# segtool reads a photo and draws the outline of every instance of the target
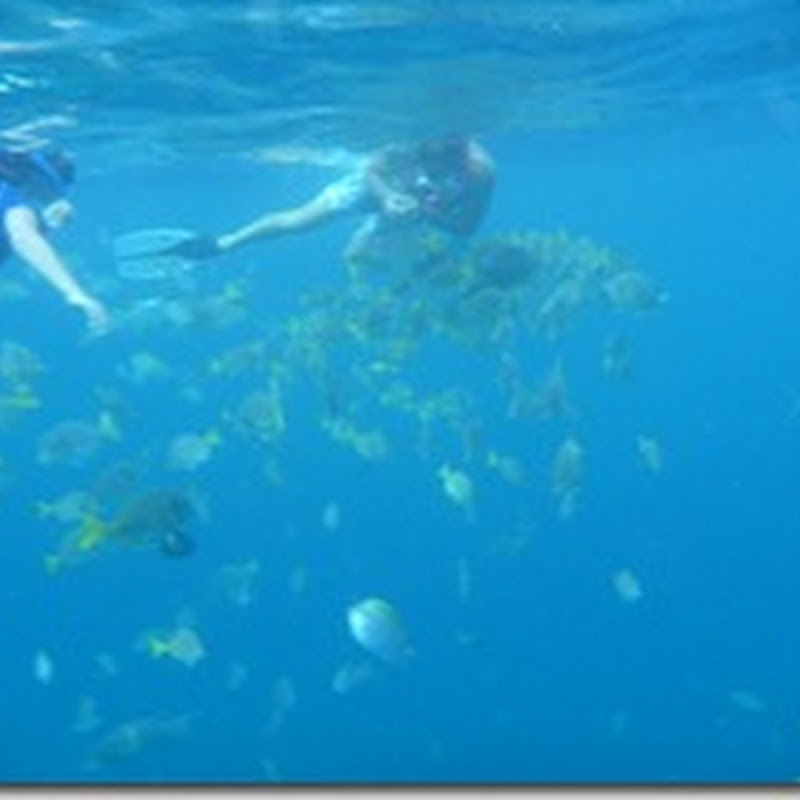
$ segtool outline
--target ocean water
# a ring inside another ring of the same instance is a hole
[[[796,191],[800,181],[798,4],[784,0],[604,2],[163,2],[16,2],[2,11],[0,98],[5,140],[54,139],[77,157],[76,219],[55,241],[80,278],[108,303],[115,325],[103,338],[86,338],[79,316],[11,259],[2,268],[0,355],[0,535],[3,557],[0,782],[291,783],[790,782],[800,775],[796,475],[800,450]],[[385,143],[452,133],[476,135],[496,159],[497,184],[489,215],[455,263],[470,266],[491,246],[542,247],[540,280],[471,294],[426,276],[400,290],[379,273],[356,286],[341,253],[358,220],[343,220],[304,235],[263,242],[162,281],[130,281],[118,275],[113,243],[130,231],[169,227],[217,233],[305,199],[342,174],[349,157]],[[346,611],[369,596],[384,599],[397,613],[384,619],[404,656],[387,661],[351,636]],[[610,302],[608,279],[633,273],[656,293]],[[581,289],[551,325],[542,307],[563,286]],[[159,549],[164,531],[188,534],[196,548],[181,557]],[[447,468],[471,488],[471,496],[447,494]],[[572,458],[560,480],[556,460],[565,445]],[[547,404],[542,387],[556,375],[559,391]],[[610,258],[610,274],[590,266]]]

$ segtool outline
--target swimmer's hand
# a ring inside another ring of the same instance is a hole
[[[221,254],[222,250],[216,238],[205,234],[199,234],[164,250],[162,255],[173,255],[178,257],[197,261],[212,258]]]
[[[69,304],[78,308],[84,315],[90,335],[95,336],[101,336],[109,332],[111,323],[109,314],[103,304],[94,298],[84,293],[76,293],[65,298]]]
[[[68,224],[74,215],[74,209],[70,202],[64,198],[60,198],[46,206],[42,211],[42,217],[48,230],[57,230]]]

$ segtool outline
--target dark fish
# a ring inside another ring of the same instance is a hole
[[[196,544],[194,538],[179,528],[172,528],[165,531],[162,535],[159,541],[159,549],[166,555],[171,557],[180,558],[186,557],[192,555],[196,549]]]

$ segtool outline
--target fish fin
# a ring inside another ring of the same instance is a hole
[[[118,423],[113,414],[108,411],[102,411],[98,418],[98,428],[101,434],[107,438],[118,441],[122,438]]]
[[[83,552],[87,552],[95,549],[103,542],[107,539],[110,531],[110,526],[98,517],[91,514],[84,514],[82,521],[76,537],[76,550]]]
[[[154,658],[160,658],[170,654],[171,649],[169,641],[156,636],[151,636],[146,642],[148,654]]]

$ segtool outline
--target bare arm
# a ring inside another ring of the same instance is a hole
[[[67,303],[78,307],[86,316],[90,328],[96,332],[102,332],[108,326],[108,317],[104,307],[81,287],[54,249],[40,231],[34,212],[26,206],[18,206],[7,210],[4,221],[10,244],[15,253],[31,268],[44,278],[49,284],[59,292]]]

